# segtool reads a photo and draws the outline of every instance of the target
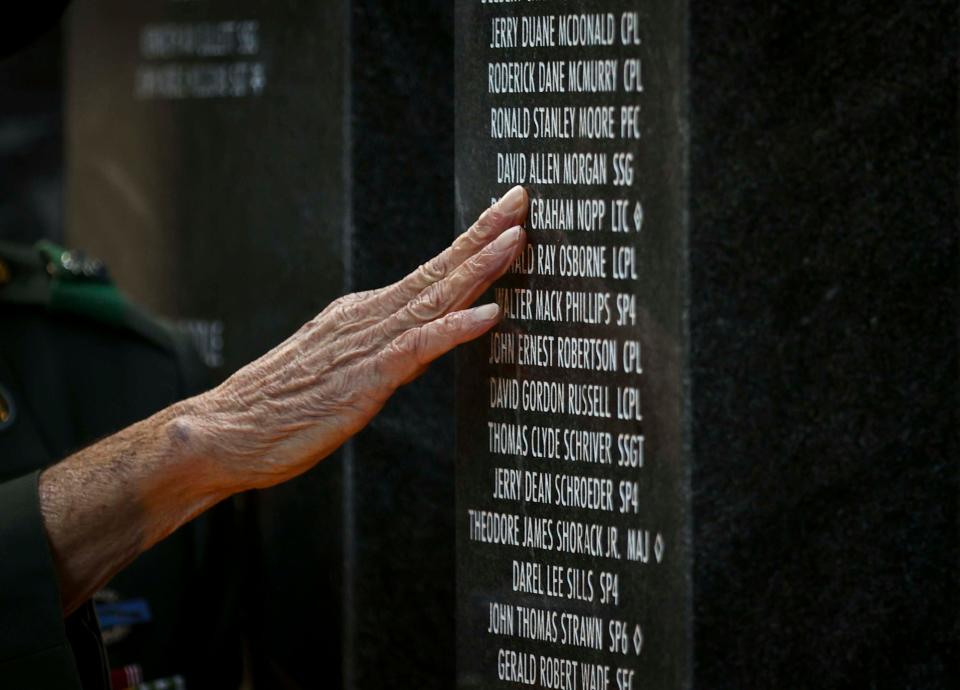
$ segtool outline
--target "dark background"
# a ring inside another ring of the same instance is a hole
[[[349,521],[344,530],[351,548],[345,635],[346,688],[451,688],[454,668],[453,438],[454,430],[453,358],[448,357],[435,364],[422,379],[400,391],[353,444]],[[446,0],[409,2],[364,0],[352,3],[351,115],[353,240],[351,285],[356,289],[374,288],[398,279],[448,245],[459,229],[455,227],[451,175],[453,155],[453,6]]]
[[[0,238],[14,241],[31,242],[45,237],[59,242],[63,236],[63,190],[64,168],[63,156],[62,28],[54,25],[22,51],[0,58],[0,197]]]
[[[738,0],[723,5],[690,3],[690,344],[695,687],[949,688],[957,674],[957,314],[957,6],[946,2],[761,3]],[[451,687],[453,675],[453,419],[450,362],[445,362],[399,397],[354,445],[343,524],[329,525],[348,543],[342,562],[351,585],[343,597],[312,579],[303,596],[335,597],[343,606],[342,637],[327,643],[330,658],[342,658],[352,687]],[[344,177],[354,223],[352,286],[368,287],[404,273],[452,236],[452,5],[441,3],[352,3],[350,172]],[[60,33],[55,31],[18,58],[0,64],[0,238],[63,237]],[[265,670],[279,687],[336,687],[337,668],[317,669],[317,621],[284,607],[260,634],[274,635],[285,651]],[[282,533],[301,528],[296,511],[313,507],[308,477],[282,501]],[[287,545],[277,541],[275,568],[289,567]],[[326,36],[347,48],[344,30]]]

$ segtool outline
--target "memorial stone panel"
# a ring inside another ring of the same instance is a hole
[[[458,0],[456,7],[456,173],[458,218],[463,227],[512,185],[524,185],[530,193],[527,249],[493,290],[505,318],[486,338],[463,349],[457,363],[457,524],[458,688],[528,687],[570,689],[682,688],[688,683],[689,579],[687,464],[683,447],[684,176],[681,121],[685,54],[683,4],[611,0],[567,2],[504,3]]]
[[[693,557],[694,687],[715,690],[783,688],[955,688],[958,675],[958,456],[958,251],[957,2],[922,3],[737,0],[723,3],[689,2],[689,369]]]
[[[344,658],[346,687],[357,689],[406,688],[449,690],[454,682],[454,417],[453,356],[438,360],[419,380],[401,389],[353,443],[349,521],[344,531],[350,577],[345,580]],[[449,244],[454,210],[453,166],[454,124],[453,53],[454,7],[448,0],[386,3],[381,0],[354,0],[351,4],[351,143],[352,213],[351,282],[354,290],[372,289],[398,279]]]

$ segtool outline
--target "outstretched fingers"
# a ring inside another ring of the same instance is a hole
[[[500,310],[497,304],[486,304],[472,309],[457,311],[404,332],[379,353],[379,366],[382,379],[388,386],[395,388],[405,384],[418,376],[429,363],[461,344],[477,338],[500,321]]]
[[[378,297],[378,301],[385,313],[392,313],[414,298],[426,288],[444,279],[507,230],[524,222],[527,214],[528,196],[523,187],[515,186],[483,213],[471,227],[457,238],[451,246],[398,282],[383,289]]]
[[[408,329],[417,327],[470,305],[474,301],[507,271],[523,247],[525,235],[521,227],[515,227],[501,235],[480,252],[461,265],[451,274],[442,280],[429,286],[380,325],[383,338],[392,339]]]

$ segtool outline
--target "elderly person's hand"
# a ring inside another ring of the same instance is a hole
[[[368,423],[398,387],[416,377],[430,362],[456,346],[488,331],[499,319],[499,308],[493,304],[467,309],[510,265],[522,251],[528,198],[523,189],[517,186],[486,212],[445,251],[393,286],[340,298],[276,348],[234,374],[216,389],[175,405],[76,454],[43,472],[40,481],[41,508],[58,570],[65,612],[72,611],[125,564],[193,517],[237,491],[273,485],[306,471]]]
[[[218,388],[185,404],[180,433],[192,452],[215,463],[210,469],[217,481],[234,482],[237,489],[270,486],[305,471],[366,425],[398,387],[417,377],[429,363],[458,345],[487,332],[499,319],[499,309],[495,303],[465,310],[505,272],[523,248],[527,197],[522,187],[516,187],[485,213],[446,250],[398,282],[385,288],[342,296],[282,344],[232,376]]]

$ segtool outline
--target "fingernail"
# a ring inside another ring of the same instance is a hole
[[[496,252],[502,252],[513,248],[517,242],[521,232],[521,226],[516,226],[499,235],[490,245],[492,250]]]
[[[472,314],[474,319],[481,322],[494,320],[499,317],[500,310],[498,304],[494,303],[490,303],[477,307],[472,310]]]
[[[504,213],[516,214],[523,210],[526,203],[526,195],[523,187],[518,185],[509,190],[506,194],[497,201],[496,206],[497,210]]]

